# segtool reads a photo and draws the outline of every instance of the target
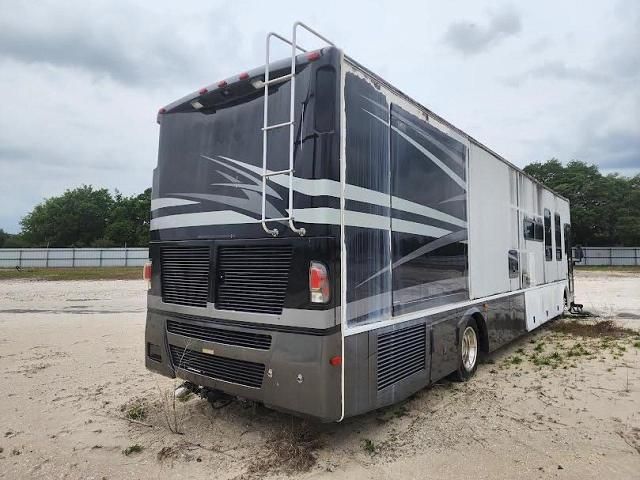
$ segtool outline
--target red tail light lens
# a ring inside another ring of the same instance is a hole
[[[152,268],[152,263],[150,262],[146,262],[143,267],[143,279],[147,281],[148,283],[148,288],[151,288]]]
[[[320,262],[312,261],[310,265],[309,274],[309,279],[310,301],[313,303],[327,303],[330,298],[330,288],[328,272],[326,266]]]
[[[314,61],[319,59],[321,55],[322,54],[318,51],[314,51],[307,54],[307,59],[310,61]]]

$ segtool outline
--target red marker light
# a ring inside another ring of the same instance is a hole
[[[148,286],[149,290],[151,288],[152,270],[152,263],[150,262],[145,262],[144,266],[143,267],[143,279],[147,281]]]
[[[166,113],[166,109],[165,108],[161,108],[158,110],[158,114],[162,114]]]
[[[342,363],[342,357],[338,355],[337,356],[331,357],[331,359],[329,361],[330,365],[336,367],[336,366],[340,366]]]
[[[201,95],[202,95],[208,92],[207,88],[203,88],[201,89],[200,89],[198,93]]]
[[[249,78],[249,74],[246,72],[244,72],[240,74],[239,77],[240,80],[245,80]]]
[[[307,54],[307,59],[310,61],[314,61],[320,58],[321,55],[319,51],[315,51]]]
[[[226,81],[222,80],[223,81],[218,82],[217,86],[220,88],[223,88],[227,86],[228,85]]]

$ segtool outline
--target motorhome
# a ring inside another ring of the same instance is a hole
[[[270,408],[333,422],[397,402],[446,376],[469,380],[483,356],[559,316],[574,302],[568,201],[351,58],[321,35],[298,21],[290,39],[272,33],[267,36],[265,65],[222,79],[160,109],[157,117],[160,127],[158,162],[153,174],[148,305],[145,346],[147,368],[169,377],[178,377],[202,388],[260,402]],[[269,51],[272,41],[286,42],[292,57],[272,62]],[[296,39],[303,30],[317,36],[323,47],[304,51]],[[416,92],[428,100],[429,92]]]

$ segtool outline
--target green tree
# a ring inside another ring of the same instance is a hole
[[[60,196],[47,199],[36,207],[21,220],[22,233],[26,241],[32,246],[48,246],[57,247],[74,246],[78,247],[89,246],[96,240],[104,237],[114,200],[107,189],[95,189],[91,186],[84,185],[72,190],[67,190]]]
[[[143,193],[136,196],[126,197],[117,192],[114,197],[114,204],[109,217],[109,221],[105,233],[105,240],[119,246],[126,244],[129,246],[147,246],[149,241],[150,204],[151,198],[151,189],[147,188]]]
[[[604,246],[621,245],[634,246],[640,244],[640,175],[630,178],[612,174],[604,176],[600,173],[597,166],[578,161],[571,161],[565,167],[555,158],[543,163],[534,163],[525,167],[525,171],[558,193],[568,198],[571,204],[571,219],[574,244],[594,246]]]

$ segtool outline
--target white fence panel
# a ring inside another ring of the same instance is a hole
[[[26,268],[41,267],[102,267],[141,266],[148,260],[148,248],[31,248],[13,249],[0,249],[0,268],[9,268],[22,267]]]
[[[597,266],[627,266],[640,265],[640,247],[582,247],[584,256],[583,260],[576,265]]]

